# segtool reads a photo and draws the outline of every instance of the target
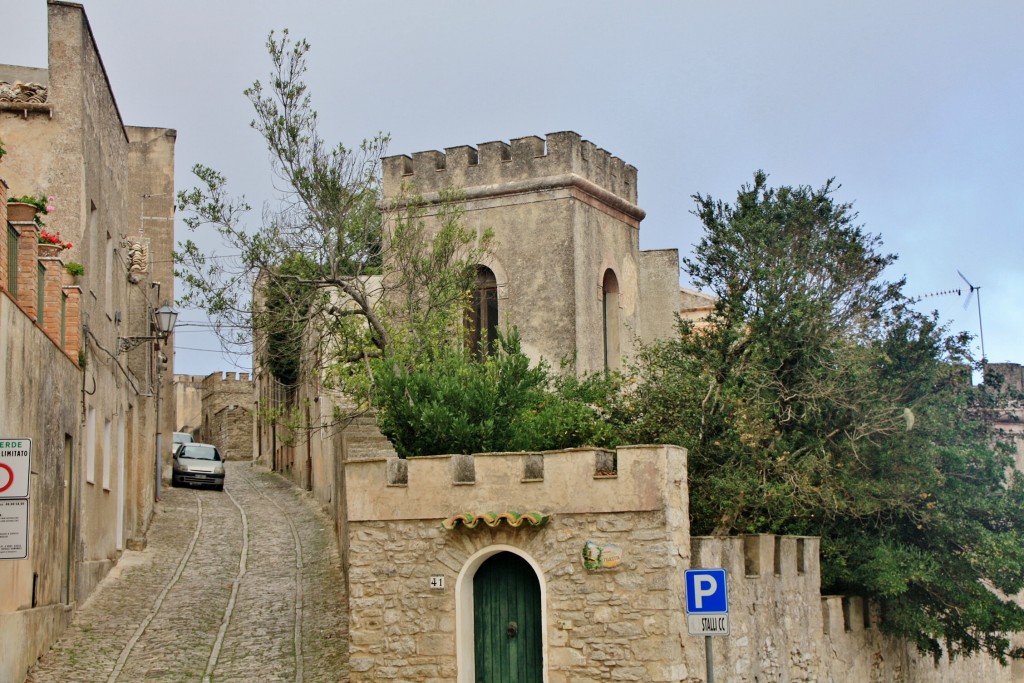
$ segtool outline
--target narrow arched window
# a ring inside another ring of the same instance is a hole
[[[609,269],[605,272],[602,284],[602,309],[604,369],[617,369],[621,366],[619,328],[619,285],[613,271]]]
[[[484,266],[478,266],[476,279],[471,302],[471,309],[467,318],[468,343],[473,353],[478,359],[494,353],[498,329],[498,309],[497,282],[493,271]]]

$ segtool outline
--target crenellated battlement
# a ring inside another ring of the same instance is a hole
[[[820,587],[819,539],[814,537],[780,536],[767,534],[736,536],[695,536],[691,538],[691,559],[693,567],[718,567],[725,568],[732,581],[740,577],[748,579],[780,578],[788,589],[811,590],[812,594],[817,595]]]
[[[211,389],[215,387],[227,385],[245,385],[251,387],[250,373],[239,373],[228,371],[226,372],[215,372],[201,378],[201,384],[204,389]]]
[[[414,192],[425,195],[450,187],[463,189],[502,186],[557,177],[564,184],[571,176],[588,181],[634,206],[637,201],[637,169],[574,132],[549,133],[545,138],[533,136],[512,139],[509,143],[498,141],[482,143],[477,147],[461,146],[446,148],[445,152],[433,150],[387,157],[383,161],[384,195],[386,200],[400,196],[403,183],[409,184]]]
[[[589,449],[573,449],[540,453],[507,453],[425,456],[406,459],[390,458],[351,460],[345,464],[349,492],[347,504],[350,521],[394,519],[438,519],[462,512],[481,512],[500,509],[531,510],[563,514],[684,509],[686,499],[677,499],[686,490],[674,482],[685,481],[686,450],[673,446],[628,446],[612,451]]]

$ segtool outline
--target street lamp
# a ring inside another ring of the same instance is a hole
[[[165,337],[171,333],[175,326],[178,315],[178,311],[172,308],[167,304],[165,304],[154,311],[154,315],[156,322],[157,331]]]
[[[153,320],[150,327],[157,334],[121,337],[117,339],[119,352],[126,352],[146,341],[157,341],[166,339],[175,327],[178,311],[166,304],[152,311]]]

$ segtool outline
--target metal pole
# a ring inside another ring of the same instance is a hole
[[[705,636],[706,671],[707,683],[714,683],[713,652],[713,647],[712,643],[713,639],[711,636]]]
[[[162,377],[162,372],[158,369],[156,375],[156,396],[155,400],[156,416],[156,446],[155,469],[155,500],[159,502],[161,493],[162,467],[162,435],[160,421],[160,400]]]

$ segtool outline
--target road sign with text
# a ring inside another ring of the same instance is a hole
[[[29,498],[29,483],[31,468],[30,464],[31,456],[31,438],[0,438],[0,499]]]
[[[729,634],[727,579],[725,570],[720,568],[711,569],[691,569],[685,571],[686,606],[688,629],[690,635],[716,636]]]

